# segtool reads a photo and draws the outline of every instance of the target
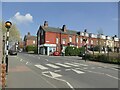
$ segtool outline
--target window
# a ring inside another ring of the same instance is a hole
[[[70,35],[69,40],[69,42],[72,42],[72,37]]]
[[[41,35],[43,35],[43,29],[41,32]]]
[[[62,39],[62,44],[65,44],[66,40],[67,39]]]
[[[87,39],[86,43],[88,44],[89,42]]]
[[[93,40],[91,40],[91,44],[93,44]]]
[[[57,37],[56,39],[56,43],[57,45],[59,41]]]
[[[76,43],[78,43],[78,36],[76,39]]]
[[[33,44],[35,44],[35,40],[34,39]]]

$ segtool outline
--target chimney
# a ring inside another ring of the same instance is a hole
[[[30,36],[30,32],[28,32],[28,36]]]
[[[86,29],[83,31],[87,33],[87,29]]]
[[[117,37],[117,35],[113,36],[116,37]]]
[[[44,27],[48,27],[48,21],[44,21]]]
[[[65,32],[67,31],[66,25],[63,25],[62,29],[64,33]]]

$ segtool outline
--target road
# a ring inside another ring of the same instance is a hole
[[[118,80],[120,80],[118,77],[118,70],[119,70],[117,65],[107,64],[93,62],[89,61],[85,62],[85,61],[80,59],[80,57],[76,57],[60,56],[55,56],[57,57],[52,56],[48,56],[31,54],[24,53],[20,53],[16,56],[9,56],[9,62],[13,61],[14,59],[14,62],[17,61],[14,65],[17,64],[21,63],[27,67],[33,74],[34,72],[34,76],[31,76],[31,82],[28,82],[27,79],[23,81],[28,83],[29,84],[22,87],[23,86],[19,86],[23,88],[25,87],[28,88],[32,87],[41,88],[118,88]],[[9,63],[9,66],[13,65],[12,64],[13,63]],[[28,78],[31,73],[30,73],[28,74]],[[24,77],[25,73],[21,76]],[[20,70],[24,70],[26,69],[22,69]],[[8,76],[9,78],[9,73]],[[37,81],[34,81],[35,80]],[[17,85],[16,86],[17,88]]]

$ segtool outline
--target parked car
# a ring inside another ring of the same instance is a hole
[[[53,56],[60,56],[60,53],[57,51],[56,50],[53,54]]]
[[[9,53],[11,55],[17,55],[17,51],[13,50],[10,50]]]

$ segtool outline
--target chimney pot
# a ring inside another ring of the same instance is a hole
[[[48,27],[48,21],[44,21],[44,27]]]
[[[30,35],[30,32],[28,32],[28,35]]]
[[[66,25],[63,25],[63,29],[62,27],[63,32],[66,32],[67,28],[66,29]]]

